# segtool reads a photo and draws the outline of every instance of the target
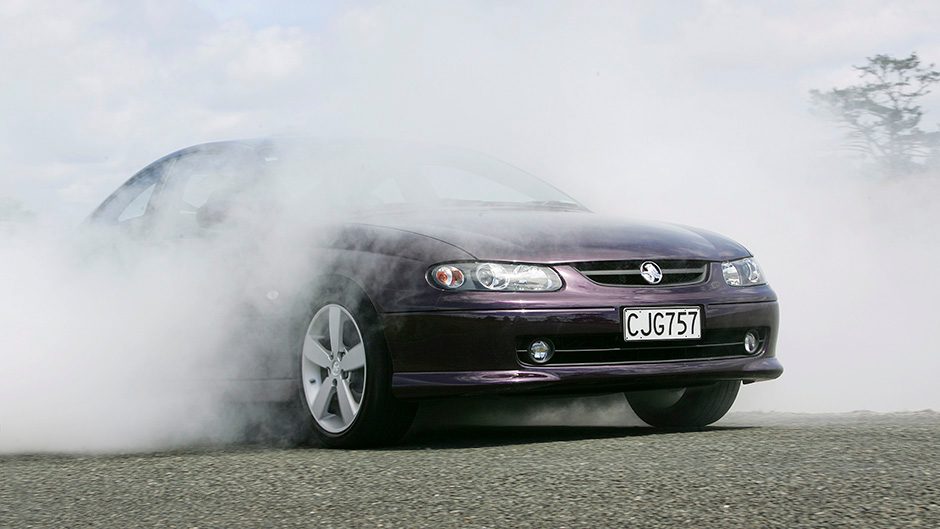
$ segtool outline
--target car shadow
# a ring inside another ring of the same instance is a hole
[[[459,449],[526,444],[609,439],[696,433],[711,433],[756,428],[752,426],[715,426],[691,429],[668,429],[639,426],[459,426],[418,430],[409,433],[400,444],[394,447],[386,447],[385,450],[396,450]]]

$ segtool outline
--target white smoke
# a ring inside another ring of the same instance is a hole
[[[284,133],[401,138],[470,147],[493,154],[548,179],[600,212],[681,222],[719,231],[741,241],[760,258],[781,298],[782,328],[777,351],[787,371],[779,381],[745,387],[735,410],[831,411],[939,408],[940,392],[932,381],[940,362],[931,334],[937,283],[929,277],[937,253],[937,176],[895,181],[875,180],[835,150],[832,128],[807,114],[807,90],[852,82],[851,68],[870,54],[919,52],[926,61],[940,61],[940,7],[932,2],[891,3],[875,2],[795,3],[770,7],[744,2],[703,2],[687,4],[496,4],[410,2],[336,7],[299,17],[274,6],[259,12],[181,0],[161,3],[87,2],[5,2],[0,8],[0,70],[11,73],[0,88],[0,197],[18,205],[16,220],[0,229],[0,450],[138,447],[234,436],[226,422],[205,428],[219,416],[216,395],[193,400],[179,374],[212,362],[205,354],[231,339],[230,285],[213,283],[215,261],[151,250],[142,258],[102,259],[83,249],[72,229],[100,200],[143,165],[179,147],[210,140]],[[936,94],[924,101],[929,119],[940,119]]]

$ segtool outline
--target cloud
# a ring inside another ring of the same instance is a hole
[[[293,3],[269,6],[261,26],[253,18],[234,18],[218,5],[184,1],[131,3],[102,0],[83,2],[5,2],[0,19],[0,67],[10,75],[0,88],[1,194],[16,196],[44,215],[75,219],[93,206],[94,200],[151,159],[180,146],[217,138],[296,132],[421,136],[498,147],[523,134],[531,138],[520,148],[569,155],[563,147],[601,127],[618,129],[640,142],[652,132],[657,143],[695,133],[685,120],[704,105],[725,105],[719,126],[746,127],[746,118],[728,115],[750,102],[767,107],[771,100],[788,112],[801,111],[806,87],[830,84],[864,56],[884,50],[937,49],[933,32],[940,8],[930,3],[839,2],[820,6],[806,2],[773,5],[715,1],[680,4],[594,4],[590,9],[566,3],[480,4],[475,2],[352,4],[312,24]],[[91,192],[74,194],[77,180]]]

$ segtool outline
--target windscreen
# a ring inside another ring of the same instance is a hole
[[[468,151],[447,148],[392,145],[367,146],[278,144],[265,149],[264,156],[268,171],[278,187],[296,197],[308,197],[316,203],[329,208],[360,210],[418,207],[517,207],[521,206],[584,209],[574,199],[541,180],[504,162]]]

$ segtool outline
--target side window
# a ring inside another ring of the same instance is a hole
[[[92,218],[97,222],[114,225],[144,225],[154,214],[154,197],[160,186],[161,178],[170,161],[160,161],[149,166],[136,174],[103,202],[101,206],[93,213]]]
[[[150,200],[156,187],[155,182],[148,185],[134,198],[130,202],[120,213],[117,218],[117,222],[121,223],[142,217],[147,213]]]
[[[229,180],[225,174],[216,171],[212,171],[211,168],[201,168],[202,170],[196,171],[191,174],[183,190],[181,199],[184,208],[190,207],[196,209],[205,205],[213,194],[225,189]]]
[[[233,148],[207,148],[189,153],[177,159],[166,178],[166,183],[160,192],[157,206],[160,211],[162,229],[168,230],[167,235],[177,237],[196,237],[209,228],[213,228],[223,223],[237,213],[247,198],[242,194],[256,182],[260,172],[259,159],[253,150]]]

